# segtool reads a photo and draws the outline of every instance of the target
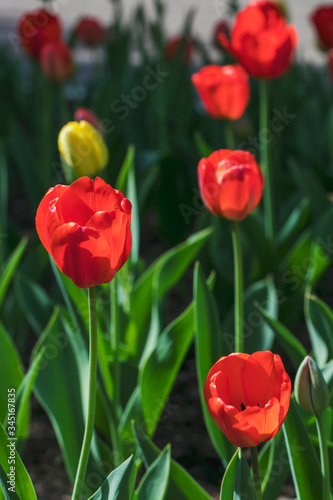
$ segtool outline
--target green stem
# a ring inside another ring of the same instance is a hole
[[[322,500],[330,500],[331,496],[330,495],[330,475],[329,458],[326,437],[325,428],[323,418],[321,414],[316,416],[316,420],[319,442],[321,463],[322,477],[323,490],[322,495]]]
[[[235,319],[235,352],[243,352],[244,348],[243,337],[243,272],[242,255],[239,231],[239,226],[237,221],[233,221],[232,230],[232,237],[234,260],[234,282],[235,290],[234,297]]]
[[[227,119],[224,122],[225,138],[226,148],[233,150],[235,149],[235,140],[234,133],[232,127],[231,121]]]
[[[81,496],[81,491],[84,483],[91,444],[93,436],[95,416],[97,376],[97,328],[96,305],[96,294],[95,287],[90,287],[88,291],[89,317],[89,378],[88,401],[88,408],[86,424],[79,462],[72,496],[72,500],[80,500]]]
[[[254,486],[257,496],[258,500],[262,500],[261,482],[260,477],[260,471],[259,467],[258,456],[257,447],[250,447],[252,466],[253,476]]]
[[[117,283],[117,277],[116,275],[110,283],[111,299],[111,347],[113,355],[113,359],[114,397],[114,402],[115,414],[114,416],[115,420],[114,425],[116,430],[117,430],[121,413],[120,390],[120,373],[119,350],[120,339],[119,336],[120,332],[119,325],[118,300]],[[122,443],[118,432],[114,432],[113,447],[115,462],[120,464],[122,461]]]
[[[260,138],[261,160],[261,166],[265,179],[265,186],[263,194],[265,217],[265,230],[267,239],[272,240],[274,236],[274,216],[273,205],[272,172],[270,167],[269,156],[268,134],[269,132],[269,101],[268,84],[267,80],[263,79],[260,82]]]

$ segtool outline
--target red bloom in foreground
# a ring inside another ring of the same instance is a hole
[[[77,26],[75,30],[76,37],[83,43],[88,46],[94,47],[102,43],[104,39],[105,35],[105,30],[99,20],[93,17],[86,16],[79,21]]]
[[[21,45],[28,54],[35,57],[38,57],[43,46],[47,42],[60,40],[62,30],[59,18],[48,11],[44,9],[39,9],[32,12],[28,12],[21,17],[18,23],[18,33]]]
[[[39,56],[41,66],[44,73],[49,79],[55,82],[60,82],[69,78],[72,74],[74,69],[74,65],[71,52],[68,46],[64,43],[60,41],[56,41],[54,42],[49,42],[44,45]]]
[[[293,58],[294,52],[297,42],[297,34],[293,25],[287,25],[285,18],[276,4],[272,1],[253,1],[241,11],[237,14],[232,31],[231,42],[229,42],[226,36],[222,33],[219,37],[222,44],[244,67],[251,76],[262,78],[274,78],[278,77],[284,73],[290,68]]]
[[[333,48],[333,4],[318,7],[312,14],[311,19],[316,28],[319,38],[324,48],[328,49]]]
[[[258,166],[254,157],[251,153],[245,151],[239,150],[234,151],[225,149],[214,152],[207,158],[201,159],[198,166],[198,175],[200,194],[206,206],[213,214],[233,220],[242,220],[251,212],[255,209],[261,200],[264,182],[263,176]]]
[[[215,118],[227,118],[233,120],[240,118],[247,107],[250,95],[250,88],[246,71],[239,65],[227,65],[223,66],[209,65],[202,68],[199,72],[192,75],[192,80],[208,113]]]
[[[74,120],[78,122],[83,121],[85,121],[91,124],[96,130],[102,134],[103,134],[103,127],[100,121],[94,113],[90,110],[88,108],[80,107],[75,110],[74,116]]]
[[[132,205],[119,191],[114,189],[98,177],[94,181],[87,177],[81,177],[69,186],[59,185],[49,189],[38,207],[36,217],[36,228],[41,242],[52,257],[60,270],[71,279],[79,288],[86,288],[111,281],[116,273],[124,264],[128,258],[132,244],[130,226]]]
[[[256,446],[261,442],[267,441],[275,436],[283,424],[289,408],[291,389],[290,379],[284,368],[283,364],[279,355],[275,355],[269,351],[259,351],[251,355],[239,353],[220,358],[209,371],[204,387],[204,396],[210,415],[230,442],[239,447],[251,447]]]
[[[179,36],[175,36],[167,41],[165,48],[165,57],[167,60],[171,60],[175,58],[181,50],[183,52],[182,63],[188,63],[193,55],[194,45],[194,40],[190,38],[183,38]]]

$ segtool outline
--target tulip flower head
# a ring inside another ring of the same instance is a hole
[[[56,41],[60,41],[62,32],[62,29],[60,21],[58,17],[45,9],[38,9],[34,11],[26,13],[21,17],[18,23],[18,34],[20,42],[23,48],[30,56],[38,58],[42,48],[47,42]]]
[[[333,82],[333,50],[331,50],[328,57],[328,62],[330,74],[332,82]]]
[[[53,258],[58,268],[80,288],[87,288],[111,281],[127,260],[131,249],[131,235],[130,226],[132,205],[122,194],[97,177],[94,181],[87,177],[81,177],[69,186],[59,185],[49,189],[39,205],[36,216],[36,228],[40,239],[45,248]]]
[[[93,17],[86,16],[79,21],[77,26],[75,30],[75,34],[78,40],[79,40],[84,44],[89,47],[95,47],[103,42],[105,35],[105,30],[99,20]]]
[[[244,9],[240,11],[236,17],[231,36],[231,41],[222,33],[219,37],[222,44],[227,51],[236,58],[251,76],[259,78],[277,78],[287,71],[291,66],[297,41],[297,34],[293,25],[288,25],[285,18],[281,13],[279,6],[275,2],[268,0],[254,0],[247,5]]]
[[[204,396],[210,415],[231,443],[239,447],[253,447],[274,437],[280,429],[284,421],[288,411],[290,401],[291,387],[290,379],[284,368],[283,364],[279,355],[275,355],[269,351],[260,351],[252,354],[236,353],[220,358],[213,366],[209,372],[204,387]]]
[[[263,176],[258,166],[254,157],[251,153],[244,151],[234,151],[225,149],[214,152],[207,158],[201,159],[198,166],[198,174],[199,186],[201,197],[209,211],[218,216],[233,220],[242,220],[257,207],[261,199],[263,190],[264,181]]]
[[[315,26],[319,41],[323,49],[325,50],[333,48],[333,4],[330,4],[318,7],[311,15],[311,20]]]
[[[208,113],[215,118],[226,118],[232,120],[240,118],[243,114],[248,104],[250,95],[250,87],[246,71],[239,65],[227,65],[223,66],[209,65],[202,68],[199,72],[192,75],[192,80]]]
[[[315,361],[309,356],[307,356],[300,365],[295,378],[295,393],[296,399],[299,405],[303,410],[316,415],[323,413],[329,405],[330,396],[328,387],[320,369]]]
[[[61,129],[58,139],[58,147],[61,155],[67,165],[73,169],[77,176],[85,176],[83,175],[93,176],[107,165],[108,161],[108,149],[102,137],[94,127],[89,123],[85,121],[78,122],[70,122]]]
[[[64,43],[60,41],[55,41],[51,42],[47,42],[42,48],[39,56],[41,67],[46,77],[53,81],[58,83],[63,81],[72,76],[74,69],[74,65],[71,52],[68,46]]]

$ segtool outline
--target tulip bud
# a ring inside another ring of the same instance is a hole
[[[329,390],[321,371],[315,361],[309,356],[307,356],[300,365],[295,378],[295,394],[297,402],[302,409],[313,414],[321,414],[326,410],[329,404]]]
[[[72,75],[74,67],[72,56],[69,47],[65,43],[58,41],[53,42],[49,42],[44,45],[40,53],[40,64],[45,75],[51,80],[55,82],[60,82],[67,79]]]
[[[77,38],[84,44],[89,47],[95,47],[103,42],[105,35],[105,29],[99,21],[99,20],[93,17],[86,16],[80,20],[75,30],[75,34]]]
[[[108,162],[108,152],[107,147],[102,137],[92,125],[85,121],[78,122],[70,122],[62,128],[59,134],[58,141],[58,147],[61,155],[67,165],[72,168],[78,177],[83,176],[92,176],[105,167]]]

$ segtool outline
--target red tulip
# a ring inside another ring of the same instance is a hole
[[[328,49],[333,48],[333,4],[332,4],[319,7],[312,13],[311,18],[312,21],[315,26],[317,33],[322,44],[324,49]]]
[[[221,44],[219,38],[220,35],[223,34],[228,38],[230,37],[230,27],[227,21],[225,20],[221,20],[214,26],[213,31],[212,42],[215,47],[219,49],[221,49]]]
[[[228,41],[227,37],[222,33],[219,38],[222,44],[244,67],[250,75],[259,78],[274,78],[278,77],[284,73],[290,68],[293,58],[294,52],[297,42],[297,34],[293,25],[287,25],[285,17],[281,13],[277,5],[272,1],[267,0],[259,1],[255,0],[237,14],[232,31],[231,42]]]
[[[60,41],[53,42],[49,42],[44,45],[40,53],[40,64],[45,75],[51,80],[55,82],[60,82],[69,78],[72,74],[74,69],[74,65],[70,49],[66,44]]]
[[[94,113],[90,110],[88,108],[80,107],[75,110],[74,116],[74,120],[78,122],[83,121],[85,121],[91,124],[96,130],[102,134],[103,134],[103,127],[100,121]]]
[[[204,396],[210,415],[231,443],[239,447],[253,447],[274,437],[282,426],[288,411],[290,401],[291,387],[290,379],[285,370],[279,355],[275,355],[269,351],[261,351],[251,354],[235,353],[219,359],[209,371],[204,387]]]
[[[71,279],[79,288],[86,288],[111,281],[127,260],[131,249],[131,235],[130,226],[132,205],[119,191],[114,189],[98,177],[94,181],[87,177],[81,177],[69,186],[59,185],[49,189],[38,207],[36,217],[36,228],[41,242],[52,257],[60,270]]]
[[[246,71],[239,65],[228,65],[224,66],[210,65],[204,67],[197,73],[192,76],[192,80],[208,113],[215,118],[227,118],[233,120],[240,118],[247,107],[250,95],[250,88]]]
[[[105,35],[105,30],[99,20],[93,17],[86,16],[79,21],[77,26],[75,30],[76,37],[83,43],[88,46],[94,47],[102,43],[104,39]]]
[[[198,166],[198,171],[199,187],[202,198],[206,206],[213,214],[233,220],[242,220],[251,212],[255,209],[261,200],[264,182],[263,176],[258,166],[254,157],[251,153],[244,151],[219,150],[213,153],[207,158],[201,159]]]
[[[24,14],[20,19],[18,25],[18,33],[21,44],[25,51],[31,56],[38,57],[43,46],[47,42],[60,40],[62,30],[59,18],[51,13],[44,9],[40,9]]]
[[[183,54],[182,62],[185,64],[189,62],[193,54],[194,47],[194,43],[193,39],[189,38],[185,39],[179,36],[175,36],[167,41],[165,48],[165,58],[170,61],[176,57],[178,53],[182,50]]]

